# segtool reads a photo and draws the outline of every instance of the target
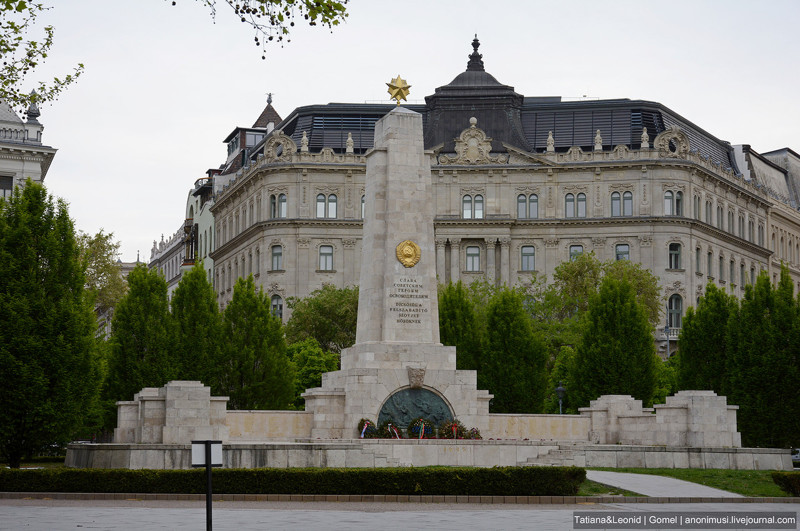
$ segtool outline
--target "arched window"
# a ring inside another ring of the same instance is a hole
[[[669,298],[668,305],[668,324],[671,329],[680,329],[682,324],[682,299],[679,294],[674,294]]]
[[[474,219],[484,219],[484,199],[482,195],[476,195],[474,199]]]
[[[763,247],[764,243],[764,227],[763,225],[759,225],[758,230],[758,245]]]
[[[527,212],[527,199],[524,194],[520,194],[517,198],[517,216],[520,220],[528,217]]]
[[[719,259],[719,266],[718,270],[719,274],[718,281],[720,282],[724,282],[725,278],[724,277],[724,256],[720,254]]]
[[[743,289],[746,283],[746,281],[745,264],[741,262],[740,266],[739,277],[740,288]]]
[[[365,197],[363,194],[361,197],[361,218],[364,219],[365,215]]]
[[[517,196],[517,217],[520,219],[534,219],[538,218],[538,197],[535,193],[527,197],[523,193]]]
[[[732,210],[728,210],[727,223],[728,221],[728,231],[733,234],[735,230],[734,215],[733,211]]]
[[[535,250],[534,246],[521,246],[521,271],[535,271]]]
[[[326,210],[325,205],[326,207],[325,195],[320,193],[316,198],[316,218],[325,218]]]
[[[465,195],[462,199],[462,217],[465,219],[472,219],[472,199],[471,195]]]
[[[710,225],[712,224],[712,205],[710,201],[706,201],[705,208],[705,222]]]
[[[674,214],[674,196],[673,192],[668,190],[664,195],[664,215],[669,216]]]
[[[576,260],[583,252],[583,246],[581,245],[571,245],[569,248],[569,260],[572,261]]]
[[[671,243],[669,246],[669,269],[681,269],[681,243]]]
[[[529,196],[528,213],[528,217],[532,219],[538,218],[538,197],[536,194],[532,194]]]
[[[614,217],[621,216],[621,197],[618,191],[611,194],[611,216]]]
[[[723,229],[724,227],[723,209],[720,205],[717,208],[717,226],[719,229]]]
[[[260,272],[260,249],[257,248],[255,251],[255,267],[254,274],[259,276]]]
[[[674,214],[677,216],[683,216],[683,194],[681,191],[677,191],[675,195],[675,210]]]
[[[327,218],[333,219],[337,218],[337,196],[334,194],[330,194],[328,197],[328,201]]]
[[[753,221],[749,221],[748,226],[748,241],[753,242],[755,241],[755,226]]]
[[[740,215],[739,217],[739,221],[738,225],[739,231],[738,236],[743,239],[745,238],[745,221],[744,216]]]
[[[702,252],[700,247],[696,247],[695,266],[695,272],[698,273],[702,273]]]
[[[736,284],[735,283],[736,278],[735,275],[735,261],[731,260],[729,264],[729,282],[731,283],[731,287]]]
[[[275,195],[270,195],[270,219],[273,219],[277,217],[277,199]]]
[[[278,197],[278,218],[287,218],[287,198],[286,194],[280,194]]]
[[[700,197],[695,195],[694,198],[694,204],[693,206],[694,212],[693,212],[695,219],[700,220],[701,216],[700,201]]]
[[[271,248],[271,271],[279,271],[283,270],[282,255],[282,245],[273,245]]]
[[[575,206],[574,195],[570,193],[565,196],[565,217],[570,218],[575,217]]]
[[[466,249],[466,271],[471,272],[480,272],[480,248],[477,246],[468,246]]]
[[[632,197],[632,192],[627,191],[623,193],[623,216],[632,216],[632,206],[633,202]]]
[[[711,278],[713,279],[713,254],[710,250],[707,254],[707,275]]]
[[[630,260],[630,248],[628,244],[616,244],[615,250],[616,260]]]
[[[577,197],[577,217],[582,218],[586,218],[586,195],[583,193],[579,193]]]
[[[272,315],[282,319],[283,307],[283,303],[282,298],[278,295],[273,295],[271,298],[271,311]]]
[[[319,247],[319,269],[322,271],[333,271],[333,247],[329,245],[323,245]]]

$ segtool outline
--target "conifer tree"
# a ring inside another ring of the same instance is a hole
[[[445,345],[457,347],[457,369],[481,370],[479,364],[483,347],[483,337],[485,327],[478,321],[469,292],[460,281],[455,284],[450,283],[441,287],[438,294],[439,300],[439,317],[440,341]]]
[[[221,391],[230,398],[228,409],[286,409],[292,404],[294,397],[294,369],[287,355],[281,319],[271,313],[268,297],[260,290],[256,290],[252,276],[245,279],[239,278],[234,286],[233,297],[223,313],[223,335],[225,342],[220,378]]]
[[[488,390],[494,394],[491,410],[497,413],[537,413],[542,411],[546,388],[547,378],[545,366],[546,360],[546,352],[543,344],[533,333],[528,316],[523,306],[524,296],[518,291],[502,287],[491,299],[487,309],[487,346],[479,362],[478,383],[479,388]]]
[[[605,394],[627,394],[641,400],[646,406],[651,404],[655,385],[656,356],[652,336],[652,329],[645,310],[637,301],[633,288],[628,282],[606,277],[601,284],[599,294],[593,297],[589,306],[586,329],[577,350],[570,394],[573,406],[587,406],[589,402]]]
[[[94,340],[95,322],[90,300],[84,288],[85,279],[73,225],[63,201],[54,201],[40,184],[29,181],[24,188],[15,190],[9,200],[0,199],[0,333],[0,372],[3,382],[0,391],[0,457],[13,468],[18,468],[22,457],[33,454],[54,443],[66,443],[84,423],[86,414],[94,408],[101,374]]]
[[[726,393],[728,352],[727,343],[727,323],[736,305],[736,299],[717,287],[712,283],[708,283],[705,294],[701,297],[697,308],[689,307],[682,321],[681,333],[678,341],[679,361],[678,385],[681,390],[712,390],[719,394]]]
[[[110,342],[111,355],[109,365],[106,396],[112,401],[133,399],[133,395],[145,387],[160,387],[176,377],[178,365],[173,355],[175,340],[174,328],[169,310],[166,282],[158,270],[150,270],[143,264],[138,264],[127,277],[129,291],[119,302],[114,314]]]
[[[198,380],[211,387],[213,394],[221,393],[217,382],[222,340],[221,333],[222,321],[213,287],[208,281],[202,262],[198,262],[188,271],[183,276],[173,295],[171,304],[176,336],[176,348],[174,352],[174,360],[177,366],[177,378],[184,380]]]

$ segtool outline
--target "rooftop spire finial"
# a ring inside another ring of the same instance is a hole
[[[272,103],[272,93],[268,93],[267,103],[270,104]]]
[[[484,71],[484,65],[482,59],[482,55],[478,53],[478,49],[480,45],[480,43],[477,37],[477,34],[475,34],[475,38],[472,42],[473,52],[469,57],[469,61],[467,67],[467,71]]]

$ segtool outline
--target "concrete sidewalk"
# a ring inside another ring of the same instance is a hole
[[[742,495],[686,481],[668,477],[646,474],[624,473],[604,471],[586,470],[587,479],[603,484],[623,489],[647,496],[658,497],[694,497],[698,498],[711,497],[742,498]]]

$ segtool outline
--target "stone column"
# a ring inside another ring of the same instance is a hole
[[[436,253],[436,273],[438,282],[443,284],[447,282],[445,265],[446,266],[445,250],[446,240],[444,239],[435,239]]]
[[[485,238],[486,250],[486,280],[492,285],[496,285],[497,281],[495,259],[496,238]]]
[[[511,266],[510,259],[510,239],[506,238],[502,238],[500,241],[501,248],[500,269],[500,278],[501,284],[510,285],[510,270]]]
[[[451,265],[450,282],[455,283],[460,279],[460,239],[455,239],[451,238],[450,243],[451,251],[450,249]]]

